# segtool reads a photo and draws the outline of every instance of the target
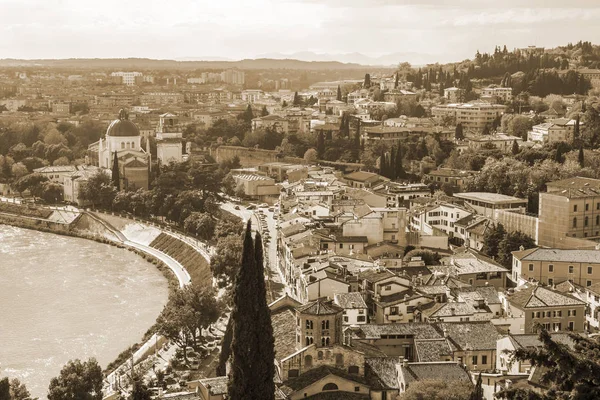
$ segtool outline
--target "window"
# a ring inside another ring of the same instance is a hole
[[[536,318],[540,318],[540,313],[538,310],[536,313]]]
[[[398,307],[390,307],[390,314],[393,315],[397,315],[398,313]]]
[[[392,289],[391,285],[386,285],[384,288],[384,290],[388,291]]]
[[[571,320],[568,324],[568,330],[573,331],[574,329],[574,322],[572,321]]]
[[[343,243],[340,243],[339,246],[340,249],[343,249]]]
[[[592,285],[592,281],[591,280],[587,280],[586,282],[586,286],[588,286],[588,287]]]
[[[574,272],[574,267],[570,265],[569,267],[568,265],[568,272],[569,274],[573,274]]]
[[[305,366],[309,368],[312,367],[312,356],[310,355],[306,355],[304,358],[304,362]]]
[[[573,211],[576,212],[577,212],[578,206],[576,205],[573,206]]]
[[[586,227],[588,226],[588,222],[589,218],[586,216],[584,219],[584,226]]]
[[[533,264],[529,264],[528,267],[528,268],[530,272],[534,270],[534,266]]]
[[[479,356],[475,355],[473,356],[472,357],[472,365],[477,365],[478,363],[478,357]]]
[[[336,354],[335,358],[336,360],[336,366],[343,366],[344,362],[344,358],[343,354]]]
[[[322,391],[329,391],[338,390],[338,386],[334,383],[328,383],[324,385]]]
[[[548,272],[554,272],[554,267],[551,263],[549,266],[548,264]]]
[[[328,329],[329,329],[329,320],[325,320],[323,321],[322,322],[322,328],[323,330]]]
[[[313,321],[311,320],[306,320],[306,329],[313,329]]]
[[[360,387],[359,386],[355,386],[354,391],[356,392],[360,392]]]
[[[597,215],[596,218],[596,225],[600,225],[600,215]],[[600,203],[597,204],[600,205]]]
[[[554,284],[553,280],[552,278],[548,278],[548,285],[551,286]]]
[[[318,360],[322,360],[323,358],[323,352],[321,351],[319,351],[317,355]]]
[[[585,211],[589,211],[589,204],[585,204]]]
[[[344,316],[343,318],[345,323],[349,322],[349,320],[348,316]]]
[[[593,268],[592,266],[588,266],[587,268],[587,272],[588,274],[592,274],[593,272]]]
[[[359,367],[357,366],[349,366],[348,368],[348,372],[351,374],[358,374],[359,372]]]
[[[577,218],[575,218],[577,217],[573,218],[573,228],[576,228],[577,226]]]
[[[560,331],[561,329],[561,323],[553,323],[553,330],[556,331]]]
[[[364,315],[361,315],[357,316],[357,322],[366,322],[366,317]]]
[[[487,364],[487,355],[482,355],[481,361],[481,365],[482,364],[484,365]]]

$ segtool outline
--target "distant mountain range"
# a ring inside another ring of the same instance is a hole
[[[293,59],[301,61],[336,62],[365,65],[378,66],[396,66],[403,62],[408,62],[413,65],[419,66],[439,62],[457,61],[455,60],[444,60],[442,56],[431,54],[412,52],[406,52],[404,53],[398,52],[375,57],[368,56],[357,52],[351,53],[342,53],[336,54],[307,52],[298,52],[289,54],[277,53],[270,53],[258,55],[257,58],[283,59]]]

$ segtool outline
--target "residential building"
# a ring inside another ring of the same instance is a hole
[[[512,87],[499,87],[495,85],[491,85],[481,90],[481,99],[484,100],[489,101],[492,103],[499,103],[506,104],[512,101]]]
[[[334,303],[343,309],[343,325],[355,325],[368,323],[368,307],[361,294],[357,292],[353,292],[351,293],[336,293],[334,296]]]
[[[543,345],[539,338],[539,334],[509,334],[497,340],[496,355],[496,368],[501,372],[508,375],[513,375],[524,374],[529,375],[532,371],[532,366],[529,360],[520,360],[512,358],[511,353],[517,350],[527,350],[540,349]],[[566,333],[551,333],[551,337],[554,342],[567,345],[572,349],[575,343]]]
[[[589,287],[600,282],[600,250],[578,250],[547,248],[533,248],[513,252],[512,279],[519,284],[534,281],[551,286],[564,281],[570,282],[583,287]]]
[[[453,195],[455,198],[462,199],[479,214],[494,219],[496,210],[510,210],[525,213],[527,209],[528,200],[515,197],[495,193],[481,192],[466,192],[462,193],[457,193]]]
[[[465,92],[464,90],[456,87],[452,87],[448,88],[444,88],[444,98],[448,100],[449,102],[454,103],[459,103],[463,101]]]
[[[389,181],[389,179],[375,173],[368,172],[364,171],[356,171],[343,176],[343,181],[353,188],[370,188],[379,184]]]
[[[521,137],[500,133],[490,135],[472,136],[467,138],[469,149],[478,150],[492,146],[500,150],[506,154],[511,154],[515,141],[519,147],[524,143]]]
[[[549,331],[567,331],[582,332],[585,327],[585,317],[586,303],[568,294],[561,293],[548,287],[532,284],[528,284],[520,287],[511,292],[504,293],[504,303],[509,317],[520,319],[520,328],[518,333],[535,333],[540,325]]]
[[[397,103],[402,100],[407,99],[415,99],[416,97],[416,93],[412,92],[413,91],[398,89],[394,89],[384,93],[384,100],[387,102]]]
[[[416,363],[404,362],[398,366],[398,377],[400,384],[399,392],[403,393],[408,390],[409,386],[415,382],[422,381],[429,381],[442,377],[445,382],[459,382],[472,383],[470,376],[466,370],[458,363],[454,362],[438,362]]]
[[[126,72],[120,71],[122,72],[112,72],[110,76],[115,77],[120,79],[121,83],[127,86],[134,86],[136,82],[136,77],[140,77],[144,75],[140,72]]]
[[[463,128],[468,131],[479,134],[483,131],[484,127],[491,125],[494,120],[502,116],[505,110],[505,106],[497,104],[493,104],[477,101],[479,102],[461,103],[455,103],[436,106],[432,108],[432,116],[442,118],[447,116],[454,117],[456,124],[462,124]]]
[[[600,180],[596,179],[580,177],[566,179],[547,183],[547,192],[539,193],[539,207],[538,244],[545,247],[572,248],[566,238],[591,238],[600,236]],[[595,243],[591,242],[587,248],[594,248]]]
[[[467,178],[472,175],[476,173],[475,171],[463,170],[459,170],[448,168],[440,168],[431,171],[425,175],[425,181],[431,183],[436,183],[442,185],[446,183],[454,187],[459,191],[461,191]]]
[[[600,69],[593,69],[585,68],[577,71],[579,73],[585,78],[589,80],[593,87],[596,88],[600,87]]]
[[[167,165],[172,162],[178,163],[183,161],[182,147],[183,143],[182,133],[183,129],[179,122],[179,118],[177,115],[170,113],[164,113],[159,116],[159,122],[156,129],[156,135],[157,157],[162,165]]]
[[[573,143],[573,138],[576,122],[577,121],[566,118],[558,118],[547,122],[533,126],[531,131],[528,132],[528,141],[545,144],[551,144],[561,142]],[[579,126],[583,126],[582,122]]]
[[[280,133],[289,133],[289,124],[287,119],[274,114],[263,117],[260,117],[252,119],[252,130],[254,131],[258,129],[272,129]]]
[[[443,267],[440,271],[448,273],[451,276],[455,276],[463,282],[467,283],[472,286],[491,286],[497,289],[502,289],[506,287],[506,279],[510,271],[494,261],[471,250],[455,254],[442,260]]]

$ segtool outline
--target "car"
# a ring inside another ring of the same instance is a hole
[[[236,210],[240,210],[240,207],[236,205],[234,208]]]
[[[247,206],[246,209],[249,210],[254,210],[256,207],[255,206],[251,204],[252,205]]]
[[[267,208],[268,206],[268,204],[267,203],[263,203],[258,206],[260,208]]]

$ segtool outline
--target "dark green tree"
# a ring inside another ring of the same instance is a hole
[[[11,400],[10,389],[9,379],[5,377],[5,378],[1,379],[0,382],[0,400]]]
[[[455,128],[455,139],[458,140],[463,140],[464,138],[463,126],[462,123],[458,123]]]
[[[488,228],[485,232],[483,242],[483,246],[481,251],[486,255],[494,258],[498,257],[499,245],[506,235],[506,231],[504,227],[501,223],[499,223]]]
[[[293,101],[293,105],[295,106],[299,106],[301,102],[300,98],[297,91],[294,94]]]
[[[549,389],[541,393],[537,393],[528,388],[510,388],[500,392],[496,395],[498,399],[537,400],[591,400],[600,398],[600,384],[598,380],[600,373],[600,343],[598,338],[585,338],[577,334],[569,334],[570,338],[574,343],[573,348],[565,344],[554,341],[552,337],[546,330],[542,329],[539,335],[542,346],[530,347],[524,347],[512,352],[511,356],[517,361],[526,361],[537,368],[544,369],[540,380]]]
[[[49,386],[48,395],[48,400],[63,400],[67,399],[78,400],[101,400],[103,397],[102,386],[103,388],[103,374],[100,366],[95,359],[91,358],[87,361],[82,363],[80,360],[69,361],[62,369],[59,376],[52,379]]]
[[[512,148],[511,149],[511,153],[514,155],[518,154],[520,149],[519,150],[519,146],[516,140],[513,140]]]
[[[264,117],[269,115],[269,113],[266,107],[267,106],[263,106],[262,110],[261,111],[261,117]]]
[[[390,179],[394,180],[397,178],[396,169],[396,150],[395,146],[392,146],[390,153],[389,169],[388,173]]]
[[[364,82],[363,84],[364,88],[370,88],[371,84],[370,74],[366,73],[364,78]]]
[[[322,131],[319,131],[317,138],[316,151],[317,149],[318,158],[322,160],[323,158],[324,160],[325,148],[325,140],[324,135]]]
[[[578,158],[578,162],[581,168],[584,168],[584,151],[583,146],[580,146],[579,149]]]
[[[489,124],[486,123],[482,131],[482,135],[489,135],[490,133],[490,128]]]
[[[481,371],[478,376],[478,378],[476,384],[470,397],[469,400],[484,400],[484,394],[482,386],[482,378]]]
[[[120,185],[120,175],[118,159],[117,153],[115,150],[114,154],[112,168],[111,182],[118,192],[121,188]]]
[[[580,118],[579,113],[576,117],[574,129],[573,134],[573,140],[576,144],[577,143],[580,141]]]
[[[274,363],[275,355],[273,330],[270,310],[268,306],[265,280],[263,252],[263,244],[261,236],[258,231],[255,236],[255,246],[254,250],[255,260],[257,291],[255,295],[257,315],[255,321],[257,332],[257,339],[255,364],[252,370],[255,375],[252,380],[255,399],[274,399],[275,388],[274,381],[274,373],[275,375]]]
[[[254,399],[259,398],[254,396],[254,388],[256,384],[253,379],[257,374],[253,369],[258,363],[258,351],[257,347],[258,337],[261,333],[258,329],[257,320],[257,308],[254,303],[257,299],[258,286],[256,262],[254,244],[252,237],[251,220],[249,219],[247,224],[244,241],[241,267],[235,279],[233,291],[233,307],[230,317],[232,321],[233,331],[231,350],[231,369],[228,384],[228,398],[233,400]]]
[[[354,135],[352,147],[352,157],[355,162],[359,162],[360,160],[361,142],[361,121],[358,117],[356,120],[357,128],[356,126],[356,131]]]
[[[249,103],[245,111],[239,115],[238,114],[238,119],[243,121],[249,124],[252,120],[254,117],[252,107]]]
[[[535,242],[531,237],[520,231],[516,231],[514,232],[508,232],[500,242],[498,245],[498,262],[507,268],[510,268],[512,264],[512,252],[519,250],[521,246],[525,249],[535,248]]]
[[[336,100],[338,101],[342,101],[342,95],[341,88],[338,84],[337,91]]]
[[[403,179],[406,177],[406,173],[403,167],[403,159],[402,146],[400,143],[397,148],[397,153],[395,159],[396,164],[395,168],[396,172],[396,177],[399,179]]]
[[[132,391],[129,397],[129,400],[152,400],[152,393],[147,386],[143,383],[143,377],[138,376],[133,380]]]

